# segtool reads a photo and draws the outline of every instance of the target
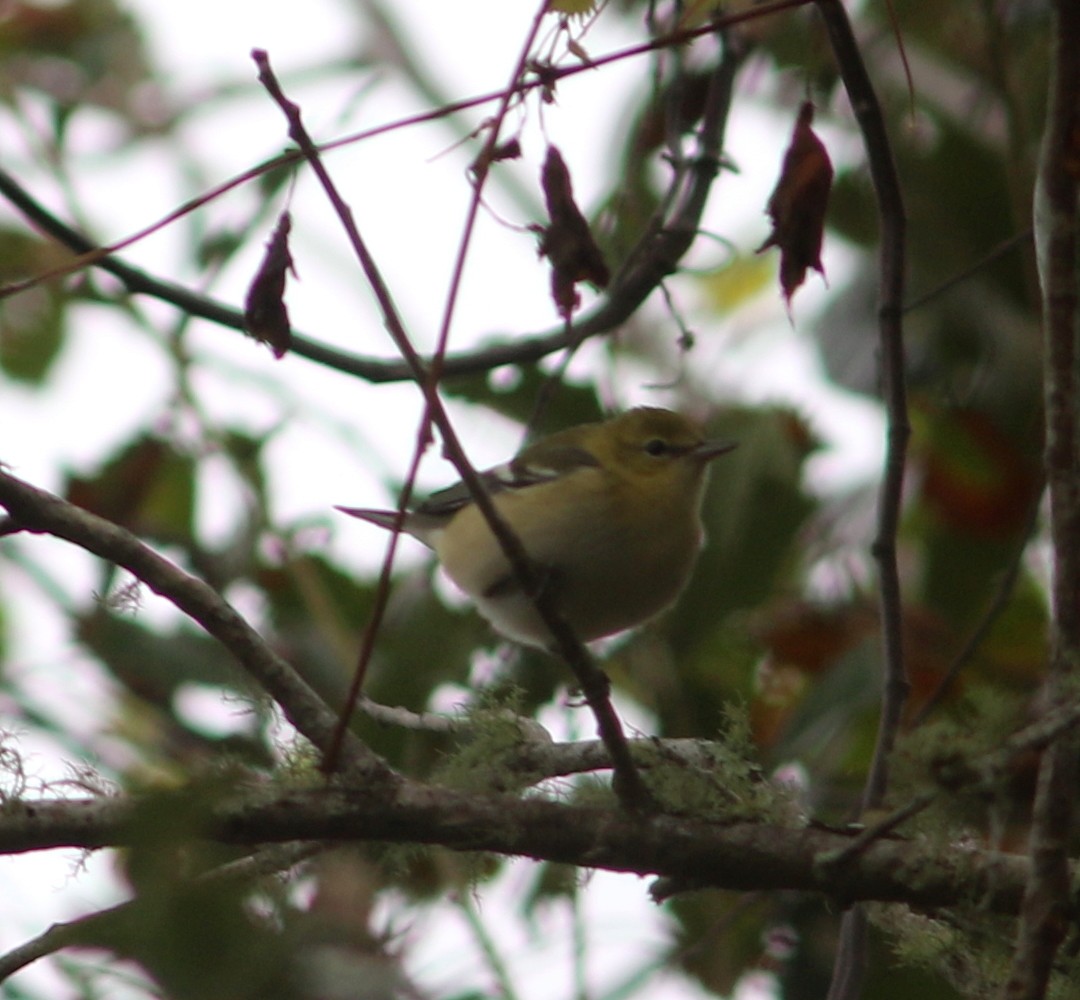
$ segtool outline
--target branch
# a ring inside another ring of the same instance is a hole
[[[978,905],[981,912],[1016,914],[1031,865],[1024,857],[949,845],[934,847],[918,842],[892,839],[875,842],[838,871],[829,871],[817,861],[837,854],[852,838],[848,834],[816,827],[794,828],[748,822],[723,824],[673,816],[636,817],[617,810],[506,796],[468,794],[405,781],[385,796],[365,787],[336,784],[320,790],[296,790],[231,800],[215,809],[204,832],[207,839],[228,844],[277,843],[297,840],[420,843],[464,851],[488,851],[612,871],[671,878],[683,883],[740,891],[788,890],[821,894],[844,906],[855,900],[898,902],[925,909]],[[61,802],[10,802],[0,814],[0,854],[13,854],[61,847],[89,849],[126,846],[135,838],[133,802],[120,799],[86,799]]]
[[[911,432],[907,412],[902,318],[905,270],[906,218],[901,189],[881,108],[841,0],[815,0],[824,22],[848,98],[862,133],[878,207],[880,230],[879,338],[881,346],[882,390],[888,421],[888,431],[884,473],[879,497],[878,528],[872,551],[878,563],[884,655],[884,678],[880,719],[876,743],[861,802],[861,811],[881,806],[888,786],[889,760],[898,733],[909,687],[903,656],[901,598],[896,550],[907,443]],[[865,964],[866,916],[859,907],[845,914],[829,1000],[853,1000],[860,995]]]
[[[0,502],[23,530],[53,535],[73,543],[107,561],[123,567],[158,594],[167,599],[219,641],[280,706],[289,722],[318,748],[324,747],[334,729],[337,717],[291,665],[275,654],[241,615],[206,583],[188,574],[127,531],[52,494],[36,488],[0,470]],[[353,736],[347,743],[347,763],[357,776],[369,781],[392,783],[396,778],[386,765]]]
[[[879,504],[878,531],[872,549],[878,562],[885,659],[885,679],[881,720],[875,752],[863,797],[862,809],[875,808],[882,802],[888,782],[888,759],[899,728],[900,718],[909,687],[903,660],[901,606],[896,557],[896,545],[907,444],[910,432],[907,410],[902,319],[905,266],[906,217],[900,185],[881,108],[865,66],[844,7],[840,0],[815,0],[825,24],[849,100],[862,133],[879,212],[880,238],[879,334],[881,345],[882,391],[888,419],[888,435],[885,466]]]
[[[1054,705],[1075,688],[1080,671],[1080,382],[1077,370],[1080,327],[1080,135],[1080,9],[1074,0],[1057,0],[1048,109],[1035,201],[1035,229],[1044,322],[1044,404],[1046,415],[1046,465],[1054,559],[1051,584],[1053,619],[1049,673],[1044,688],[1045,704]],[[1079,741],[1073,733],[1052,743],[1041,759],[1029,844],[1031,866],[1009,978],[1001,994],[1007,1000],[1041,1000],[1046,996],[1055,956],[1067,930],[1071,908],[1069,849],[1076,826]]]
[[[572,328],[528,338],[515,338],[515,343],[441,361],[442,373],[478,371],[506,363],[538,359],[569,344],[609,331],[625,320],[673,269],[694,240],[711,184],[717,173],[734,77],[744,54],[726,46],[710,90],[699,141],[699,152],[690,169],[677,171],[675,183],[665,202],[677,205],[669,216],[656,218],[613,282],[613,293],[589,316]],[[190,314],[243,330],[243,313],[193,293],[176,284],[162,281],[107,255],[93,261],[122,280],[130,291],[147,293],[178,305]],[[328,348],[298,335],[297,353],[372,381],[419,380],[429,362],[415,356],[397,364],[362,358]],[[77,253],[97,253],[94,243],[54,217],[12,178],[0,170],[0,190],[34,222]],[[572,636],[564,636],[563,651],[588,676],[588,659]],[[605,684],[594,680],[582,684],[594,702],[606,701]],[[618,719],[601,708],[602,728],[611,733]],[[799,4],[785,1],[754,12],[753,16]],[[452,453],[455,439],[448,424],[441,428]],[[720,20],[726,24],[746,19],[746,14]],[[459,471],[468,482],[470,472],[459,463]],[[619,769],[626,771],[631,763],[627,754]],[[310,150],[289,155],[294,161],[298,155],[312,156]],[[660,45],[651,43],[640,51],[650,51]],[[687,39],[705,32],[697,28]],[[557,71],[557,76],[569,75],[569,71]],[[461,463],[468,465],[459,448]]]
[[[596,307],[569,326],[565,323],[545,332],[505,335],[505,342],[472,351],[448,354],[440,364],[443,377],[463,376],[486,372],[506,364],[531,364],[567,347],[610,332],[626,321],[677,265],[699,231],[701,216],[716,173],[731,96],[731,81],[742,59],[742,53],[726,52],[717,72],[715,96],[710,98],[711,113],[703,126],[700,139],[699,169],[694,170],[675,214],[650,225],[612,282],[607,293]],[[119,279],[130,293],[145,294],[178,307],[188,314],[240,332],[245,332],[243,311],[172,282],[161,280],[113,255],[95,257],[91,262]],[[367,357],[331,347],[295,329],[292,333],[292,351],[300,357],[376,384],[413,380],[416,374],[407,362]],[[0,168],[0,191],[36,226],[76,254],[97,254],[102,249],[85,235],[56,217],[26,190],[15,178]],[[558,79],[613,60],[609,56],[583,66],[552,70]],[[789,0],[751,11],[753,16],[762,16],[771,10],[800,5],[809,0]],[[264,167],[293,163],[303,157],[298,151],[290,151]],[[670,202],[685,179],[677,173],[672,190],[661,201]],[[350,137],[317,147],[321,152],[357,138]],[[746,13],[718,20],[724,25],[747,19]],[[633,55],[663,46],[651,44],[633,49]],[[451,105],[450,111],[469,106],[481,99]],[[483,95],[483,103],[501,97],[502,93]],[[521,87],[529,90],[539,84],[526,80]],[[711,29],[696,29],[689,38]],[[361,138],[380,130],[368,130]],[[672,38],[657,41],[672,44]]]
[[[443,377],[464,376],[487,372],[506,364],[531,364],[567,347],[610,332],[625,322],[654,290],[660,278],[670,273],[689,245],[686,234],[693,237],[697,228],[686,225],[695,221],[688,216],[679,230],[651,235],[646,254],[643,240],[630,255],[633,265],[624,267],[615,277],[605,298],[591,311],[569,326],[562,324],[552,330],[536,333],[494,335],[506,341],[472,351],[447,354],[441,365]],[[246,334],[243,311],[172,282],[159,279],[111,254],[94,260],[95,265],[120,280],[129,293],[146,295],[177,307],[188,315]],[[333,348],[299,331],[291,329],[291,353],[337,371],[376,384],[414,380],[415,375],[406,361],[375,358]],[[45,209],[17,180],[0,167],[0,191],[40,229],[76,254],[94,253],[98,244]],[[687,198],[687,205],[697,202],[704,206],[712,176],[694,198]],[[432,359],[421,359],[426,368]]]
[[[440,431],[445,453],[456,468],[525,593],[530,594],[539,615],[553,638],[552,649],[572,670],[597,721],[599,734],[611,754],[614,774],[613,786],[626,808],[643,813],[656,805],[637,771],[621,723],[610,699],[610,683],[564,618],[517,535],[502,516],[475,469],[471,465],[438,394],[437,378],[442,369],[442,359],[437,353],[429,370],[414,348],[379,269],[359,231],[352,212],[336,188],[302,122],[300,109],[284,95],[270,65],[267,53],[257,49],[251,53],[259,69],[259,79],[286,116],[290,138],[297,143],[315,173],[336,212],[378,302],[387,329],[424,395],[428,418]],[[338,739],[352,704],[348,704],[335,733],[325,765],[327,772],[334,770]],[[546,6],[542,4],[533,27],[537,30]]]
[[[423,452],[429,442],[433,422],[440,428],[453,460],[527,594],[536,577],[522,545],[498,513],[458,441],[440,399],[438,389],[449,338],[450,326],[470,241],[488,171],[477,171],[435,351],[428,365],[423,364],[413,346],[383,278],[358,229],[351,210],[338,191],[322,161],[320,151],[304,127],[299,107],[285,96],[271,68],[265,51],[252,52],[259,70],[259,80],[284,113],[292,137],[317,176],[344,229],[383,314],[386,327],[424,395],[425,406],[408,475],[398,501],[397,521],[383,560],[373,609],[365,629],[357,662],[333,740],[324,759],[323,769],[331,773],[336,765],[338,745],[361,692],[389,596],[396,547]],[[536,10],[531,25],[476,162],[489,163],[511,102],[520,94],[528,58],[547,11],[546,0]],[[628,776],[636,799],[644,793],[633,772]],[[622,755],[616,777],[632,766],[628,753]],[[617,751],[621,730],[611,736]],[[552,620],[562,625],[553,611]]]

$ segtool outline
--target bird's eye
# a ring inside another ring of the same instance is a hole
[[[660,456],[668,453],[670,449],[668,443],[664,440],[659,438],[655,438],[647,441],[644,446],[645,452],[652,456]]]

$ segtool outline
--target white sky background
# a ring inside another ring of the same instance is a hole
[[[308,516],[326,525],[325,542],[356,565],[370,567],[381,557],[382,537],[330,518],[332,503],[378,504],[389,500],[380,483],[405,471],[420,410],[418,394],[407,386],[371,387],[292,356],[281,363],[236,333],[199,323],[189,342],[197,352],[221,359],[200,387],[208,408],[219,418],[237,417],[255,433],[286,420],[272,451],[282,521]],[[412,94],[397,84],[357,77],[355,93],[343,93],[341,81],[293,83],[289,74],[353,50],[361,23],[334,0],[253,4],[229,0],[131,0],[173,101],[194,106],[220,83],[253,80],[252,47],[265,47],[290,96],[302,105],[308,130],[320,141],[419,111]],[[469,193],[463,170],[470,154],[449,149],[452,132],[437,123],[393,133],[329,155],[326,162],[351,204],[419,347],[434,343]],[[40,487],[56,488],[68,468],[86,469],[138,427],[160,418],[169,375],[144,334],[118,326],[114,310],[86,310],[45,395],[38,397],[9,384],[0,384],[0,460]],[[695,321],[692,295],[684,301],[699,337],[691,363],[700,379],[727,388],[735,399],[794,399],[831,446],[810,469],[815,483],[852,482],[877,471],[882,423],[874,408],[824,385],[811,347],[789,322],[778,296],[769,295],[725,329]],[[363,281],[322,193],[306,172],[293,197],[294,254],[300,276],[287,293],[292,322],[311,336],[360,353],[394,356]],[[421,47],[432,73],[458,98],[505,87],[534,5],[491,0],[399,0],[391,6]],[[509,231],[482,214],[453,328],[452,349],[463,349],[492,331],[533,332],[555,325],[546,268],[536,262],[534,238]],[[86,155],[73,180],[100,239],[111,241],[146,226],[193,193],[168,147],[104,156],[114,139],[104,116],[87,115],[76,136]],[[557,105],[543,108],[546,137],[560,146],[572,173],[579,204],[592,206],[624,136],[617,117],[629,106],[625,95],[644,88],[647,62],[638,58],[560,83]],[[105,858],[91,858],[88,872],[74,876],[70,852],[0,860],[0,950],[7,950],[53,921],[91,910],[116,898]],[[746,98],[736,100],[727,149],[742,171],[719,180],[706,224],[751,251],[769,231],[763,212],[792,122],[771,117]],[[58,664],[54,634],[40,627],[48,602],[17,571],[2,582],[25,591],[12,624],[15,670],[77,732],[92,731],[106,697],[84,656],[73,647]],[[270,99],[254,92],[233,102],[209,103],[188,122],[189,150],[208,170],[195,189],[210,187],[285,147],[285,121]],[[665,937],[642,880],[596,875],[588,901],[597,988],[619,977],[604,965],[659,950]],[[437,993],[488,982],[469,936],[451,922],[410,934],[410,970]],[[241,189],[199,215],[128,250],[124,258],[163,277],[200,287],[205,277],[184,256],[190,225],[236,224],[249,216],[254,189]],[[554,956],[534,941],[521,945],[516,979],[527,999],[567,994],[570,948],[570,926],[552,935]],[[518,429],[487,416],[480,427],[465,417],[459,426],[474,463],[482,467],[505,458],[518,444]],[[209,290],[215,297],[239,306],[258,260],[255,250],[237,260]],[[69,594],[84,595],[97,581],[90,561],[69,550],[50,554]],[[544,147],[531,100],[523,164],[508,166],[534,187]],[[606,17],[584,41],[594,56],[634,42],[616,18]],[[224,528],[231,517],[228,483],[208,481],[214,499],[201,510],[207,524]],[[32,765],[44,779],[63,775],[63,748],[31,742]],[[701,995],[692,984],[664,975],[640,995],[668,1000]],[[518,865],[485,898],[483,913],[493,916],[524,877]],[[57,977],[41,962],[16,981],[61,999]],[[796,298],[795,317],[809,316],[828,294],[815,275]],[[433,448],[421,472],[421,487],[445,484],[453,472]],[[670,401],[627,379],[614,389],[618,404]],[[833,293],[842,288],[845,262],[839,248],[825,248]],[[0,121],[0,146],[25,152],[24,136]],[[143,298],[141,306],[167,329],[176,311]],[[258,380],[286,385],[292,405],[288,414]],[[38,194],[66,218],[60,194],[44,182]],[[586,372],[598,348],[585,348],[574,367]],[[516,222],[528,222],[503,200],[495,199]],[[58,700],[56,670],[63,670],[63,697]],[[472,113],[477,124],[492,112],[487,108]],[[264,222],[268,236],[279,204]],[[677,336],[668,320],[662,336]]]

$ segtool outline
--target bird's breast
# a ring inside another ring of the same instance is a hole
[[[659,613],[674,601],[689,577],[701,543],[701,529],[696,510],[668,510],[660,504],[635,505],[630,514],[612,503],[612,494],[597,477],[582,474],[569,504],[565,488],[544,497],[545,485],[495,497],[497,509],[520,540],[561,613],[584,642],[638,625]],[[503,633],[528,644],[547,645],[549,636],[530,598],[517,583],[504,552],[480,512],[472,505],[461,510],[435,543],[436,554],[449,577],[476,602],[478,609]]]

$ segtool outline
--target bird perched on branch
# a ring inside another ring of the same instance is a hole
[[[554,434],[527,447],[509,462],[479,475],[499,514],[521,543],[546,594],[580,640],[588,642],[639,625],[671,606],[687,582],[703,541],[700,511],[709,462],[736,446],[729,442],[706,440],[692,422],[669,410],[642,406],[603,422],[580,425]],[[438,492],[405,514],[399,528],[433,549],[445,572],[472,600],[497,631],[518,642],[544,647],[551,645],[552,636],[464,482]],[[396,511],[339,507],[343,512],[392,531],[399,519]]]

